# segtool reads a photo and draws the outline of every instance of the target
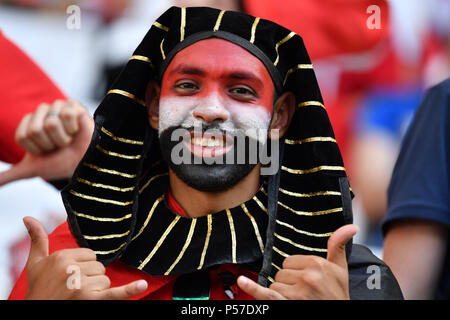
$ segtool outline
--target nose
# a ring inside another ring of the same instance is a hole
[[[209,124],[216,122],[221,123],[226,121],[229,117],[229,113],[227,109],[223,105],[219,98],[215,94],[211,94],[211,95],[204,99],[193,111],[193,116],[197,119]]]

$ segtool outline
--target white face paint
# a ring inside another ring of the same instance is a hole
[[[204,114],[215,115],[219,118],[227,118],[219,124],[219,128],[233,136],[237,131],[241,131],[245,132],[247,136],[264,144],[265,144],[270,123],[271,115],[264,106],[255,105],[232,100],[226,102],[225,104],[221,103],[215,94],[211,94],[206,97],[190,97],[186,96],[180,97],[173,96],[161,98],[159,104],[159,126],[158,131],[159,135],[170,127],[180,127],[187,128],[198,127],[208,125],[199,115]]]

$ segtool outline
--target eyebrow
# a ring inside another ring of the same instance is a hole
[[[253,81],[257,82],[259,85],[263,85],[263,83],[259,77],[252,73],[247,71],[232,71],[228,76],[229,78],[236,79]]]
[[[196,75],[203,75],[207,72],[206,71],[198,67],[190,66],[182,64],[171,70],[170,74],[179,73],[179,74]]]
[[[251,72],[243,70],[233,70],[224,77],[233,79],[253,81],[262,86],[264,85],[262,80],[258,76]],[[171,70],[169,74],[175,74],[175,73],[187,75],[204,75],[208,72],[206,70],[201,68],[202,67],[188,65],[184,64],[180,64],[180,65]]]

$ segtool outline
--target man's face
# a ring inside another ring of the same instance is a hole
[[[266,143],[267,134],[271,118],[274,93],[274,87],[270,75],[261,61],[244,49],[228,41],[220,39],[210,39],[197,42],[177,53],[165,71],[162,81],[159,105],[159,133],[162,151],[171,168],[179,178],[192,187],[205,191],[219,191],[229,189],[245,176],[255,167],[256,163],[249,163],[249,144],[253,142],[260,147]],[[186,152],[193,161],[189,163],[175,164],[172,152],[176,144],[184,146],[182,152]],[[181,145],[179,138],[174,141],[172,133],[183,131]],[[238,148],[237,140],[244,138],[246,148]],[[224,158],[232,153],[233,152],[232,162]],[[245,157],[244,163],[237,161],[239,157]],[[224,161],[206,161],[219,158]],[[204,161],[195,161],[200,158]]]

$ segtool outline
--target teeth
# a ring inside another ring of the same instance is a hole
[[[193,138],[192,140],[192,144],[204,147],[219,147],[223,146],[223,142],[221,139],[207,138]]]

